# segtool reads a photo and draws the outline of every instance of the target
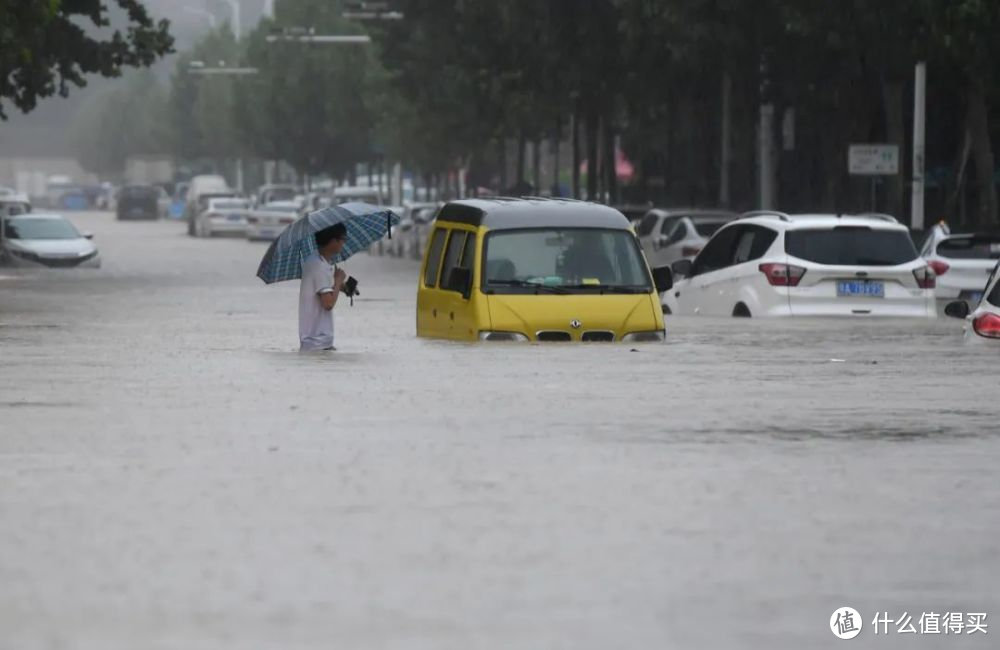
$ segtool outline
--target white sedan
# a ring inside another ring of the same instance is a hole
[[[247,217],[249,210],[249,202],[245,199],[231,197],[209,198],[206,208],[196,218],[194,228],[195,237],[210,237],[220,234],[228,234],[241,235],[245,232],[247,225]]]
[[[60,215],[47,213],[30,213],[2,218],[3,227],[0,242],[0,261],[13,266],[32,267],[69,268],[75,267],[100,268],[101,262],[98,250],[91,240],[93,235],[80,233],[71,222]]]
[[[302,213],[304,208],[300,201],[289,200],[291,201],[275,201],[262,206],[249,213],[244,231],[248,241],[271,241],[277,238],[284,229],[296,221]]]
[[[946,315],[958,318],[966,318],[970,324],[966,329],[967,340],[974,341],[992,340],[1000,344],[1000,262],[994,268],[985,289],[984,297],[973,312],[966,300],[958,300],[947,305],[945,309]]]

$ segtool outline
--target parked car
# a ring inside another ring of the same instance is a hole
[[[202,197],[201,201],[205,201],[205,208],[200,212],[195,221],[195,237],[212,237],[219,234],[237,234],[241,236],[246,232],[249,209],[249,202],[245,199],[233,197]]]
[[[1000,233],[976,233],[952,234],[946,223],[940,223],[933,227],[920,253],[938,277],[935,292],[939,307],[956,300],[965,300],[973,310],[980,302],[984,294],[985,282],[992,274],[1000,257]]]
[[[361,202],[376,205],[383,205],[384,201],[378,187],[358,186],[342,186],[333,189],[332,195],[333,203],[338,204],[353,202]]]
[[[229,187],[224,178],[218,175],[200,175],[191,179],[186,197],[184,216],[187,222],[189,236],[196,236],[195,225],[197,218],[207,207],[207,201],[213,198],[236,197],[237,193]]]
[[[966,300],[959,300],[948,304],[945,309],[946,315],[953,317],[967,319],[966,336],[967,340],[973,341],[992,340],[1000,345],[1000,263],[997,262],[986,285],[983,299],[972,308]]]
[[[253,207],[256,208],[280,201],[294,201],[301,191],[295,185],[285,184],[268,184],[260,186],[254,196]]]
[[[245,235],[249,241],[270,241],[276,239],[287,226],[293,223],[300,217],[303,207],[299,201],[276,201],[250,211],[246,220]]]
[[[396,228],[398,235],[394,233],[393,244],[390,252],[399,257],[407,257],[419,260],[430,229],[429,225],[433,220],[441,204],[436,202],[417,202],[407,204],[403,207],[400,224]]]
[[[675,287],[663,296],[664,311],[673,314],[756,317],[791,316],[860,316],[935,317],[935,274],[917,252],[907,229],[890,216],[870,215],[788,215],[776,212],[750,213],[718,230],[694,260],[679,260],[673,264]]]
[[[622,213],[636,229],[643,218],[653,207],[652,203],[646,204],[625,204],[611,206],[615,209]]]
[[[160,208],[159,203],[161,188],[149,185],[130,185],[120,188],[116,200],[116,216],[118,220],[138,219],[156,220],[160,215]]]
[[[0,196],[0,218],[7,216],[13,216],[28,213],[32,211],[32,206],[28,197],[24,194],[12,193]]]
[[[189,190],[189,183],[184,182],[176,184],[172,195],[168,215],[172,219],[180,219],[185,217],[186,198]]]
[[[670,289],[670,268],[650,272],[627,219],[618,211],[603,205],[566,200],[497,198],[453,201],[442,207],[433,224],[430,242],[421,267],[417,298],[417,336],[474,341],[615,341],[632,342],[663,341],[665,334],[656,292]]]
[[[0,233],[0,261],[8,265],[27,267],[35,266],[57,268],[85,267],[90,268],[100,268],[101,262],[98,250],[92,241],[92,235],[80,233],[71,222],[59,214],[45,213],[29,213],[13,216],[3,217]]]
[[[700,252],[712,235],[723,226],[737,218],[737,214],[728,211],[675,209],[654,209],[647,212],[642,218],[637,228],[637,234],[648,262],[652,267],[668,265],[680,259],[691,259]]]

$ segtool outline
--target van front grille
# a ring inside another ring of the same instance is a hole
[[[588,331],[583,333],[582,337],[582,341],[589,342],[612,342],[616,339],[614,333],[609,331]]]
[[[559,342],[570,341],[571,337],[569,333],[564,331],[540,331],[536,333],[536,338],[538,341],[551,342]]]

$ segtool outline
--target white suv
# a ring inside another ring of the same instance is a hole
[[[661,296],[664,312],[677,314],[756,317],[781,316],[875,316],[935,318],[935,275],[918,255],[907,229],[891,217],[883,215],[788,215],[776,212],[750,212],[719,230],[695,259],[674,262],[674,278],[683,278]]]
[[[956,300],[965,300],[973,310],[983,298],[986,281],[990,277],[1000,258],[1000,233],[991,233],[952,234],[948,226],[941,222],[932,228],[920,253],[937,276],[936,296],[939,305]]]
[[[1000,262],[994,268],[985,288],[984,297],[973,312],[967,301],[961,300],[950,303],[945,309],[945,313],[949,316],[960,318],[967,318],[970,326],[965,328],[967,340],[977,340],[989,339],[1000,345]]]

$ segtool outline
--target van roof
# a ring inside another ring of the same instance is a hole
[[[467,199],[449,202],[440,211],[437,220],[486,227],[492,230],[538,227],[578,227],[628,230],[631,225],[628,219],[618,211],[605,205],[568,199],[556,199],[529,197],[514,198],[506,197]]]

